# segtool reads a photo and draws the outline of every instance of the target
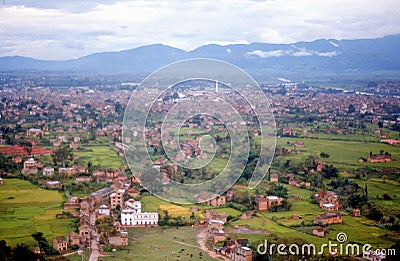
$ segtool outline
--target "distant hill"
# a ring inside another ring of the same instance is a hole
[[[107,74],[140,73],[146,74],[175,61],[192,58],[212,58],[227,61],[240,67],[253,75],[280,76],[288,74],[293,75],[349,74],[353,73],[360,74],[366,74],[373,72],[400,73],[400,34],[376,39],[346,40],[323,39],[310,42],[299,42],[291,44],[270,44],[264,43],[238,44],[223,46],[214,44],[202,46],[189,52],[161,44],[156,44],[118,52],[111,52],[97,53],[76,59],[64,61],[46,61],[17,56],[0,58],[0,71],[58,71],[103,73]]]

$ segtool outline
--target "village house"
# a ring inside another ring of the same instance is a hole
[[[210,219],[212,220],[208,220],[207,225],[208,237],[215,243],[220,242],[225,240],[226,238],[224,231],[224,222],[220,220]]]
[[[216,207],[217,206],[221,206],[225,205],[226,201],[226,200],[225,196],[221,195],[215,195],[215,197],[207,201],[207,205],[210,206]]]
[[[54,168],[52,167],[44,167],[42,171],[42,175],[48,177],[52,177],[54,174]]]
[[[362,256],[364,260],[373,261],[381,261],[385,259],[386,257],[386,255],[385,254],[381,252],[377,253],[374,251],[371,250],[367,251],[363,251],[363,256]]]
[[[3,185],[3,180],[0,176],[0,185]]]
[[[90,194],[90,197],[93,198],[93,201],[98,204],[103,202],[108,201],[109,198],[112,193],[114,193],[114,191],[112,188],[108,187],[107,187],[99,190]]]
[[[227,217],[226,213],[219,213],[215,210],[211,209],[213,210],[206,210],[206,216],[205,214],[206,220],[206,221],[213,220],[220,220],[224,222],[227,222]]]
[[[70,142],[69,148],[74,150],[78,150],[79,148],[79,143],[74,142]]]
[[[81,206],[80,201],[81,201],[79,197],[73,196],[74,197],[70,197],[64,204],[64,209],[80,209]]]
[[[378,155],[373,155],[368,157],[367,162],[374,163],[379,163],[390,162],[392,161],[392,157],[389,155],[382,154]]]
[[[90,240],[91,230],[90,225],[87,223],[83,224],[81,224],[78,229],[79,229],[79,234],[80,236],[85,238],[85,240]]]
[[[84,183],[87,182],[87,183],[91,182],[91,178],[89,177],[79,177],[75,178],[75,183],[78,184]]]
[[[111,207],[113,209],[114,209],[119,205],[121,207],[123,206],[124,202],[124,198],[125,190],[123,189],[118,189],[118,190],[110,195]]]
[[[353,216],[356,217],[360,217],[361,216],[361,212],[360,209],[354,209],[353,212]]]
[[[317,216],[314,220],[314,222],[315,224],[324,225],[340,223],[342,223],[342,216],[340,212],[333,212],[329,213],[326,213],[317,215]]]
[[[255,200],[256,202],[256,209],[260,211],[264,211],[269,210],[270,207],[275,205],[279,206],[282,205],[283,198],[282,198],[275,196],[265,196],[267,197],[261,196],[257,196]]]
[[[37,174],[38,172],[38,162],[32,158],[27,159],[29,160],[24,161],[23,166],[22,174]]]
[[[278,174],[270,174],[270,182],[279,182],[279,178]]]
[[[231,260],[238,261],[252,261],[253,259],[253,253],[251,249],[249,247],[245,246],[235,247],[234,257],[235,258]]]
[[[68,250],[68,242],[66,237],[64,236],[58,236],[53,239],[53,248],[58,251],[60,252],[64,252]]]
[[[72,176],[76,174],[76,170],[75,172],[74,168],[70,167],[67,168],[61,167],[58,169],[58,173],[61,174],[67,174],[68,176]]]
[[[113,245],[116,247],[128,246],[128,232],[126,231],[121,231],[119,234],[115,235],[111,235],[107,237],[107,242],[109,245]]]
[[[81,164],[73,164],[75,165],[70,166],[74,169],[75,173],[80,173],[85,174],[89,173],[88,169],[83,165]]]
[[[336,211],[342,208],[341,202],[339,200],[338,196],[332,191],[321,191],[316,194],[313,197],[318,203],[321,208],[328,211]]]
[[[116,169],[112,168],[108,168],[105,173],[105,177],[107,182],[112,182],[116,179],[117,179],[120,173],[120,171]]]
[[[290,216],[289,219],[290,220],[298,220],[302,219],[302,216],[298,214],[292,214],[291,218]]]
[[[320,237],[324,237],[326,235],[327,231],[323,228],[317,228],[313,229],[312,233],[315,235],[319,236]]]
[[[310,182],[306,182],[298,180],[294,177],[291,177],[288,182],[288,184],[293,186],[300,187],[304,186],[306,187],[310,187],[311,185],[311,183]]]
[[[106,205],[101,205],[100,207],[95,210],[98,216],[109,216],[111,215],[111,211],[109,207]]]
[[[41,129],[31,128],[26,131],[26,136],[29,137],[34,137],[43,136],[43,131]]]
[[[128,208],[132,209],[136,211],[136,213],[140,213],[141,211],[141,202],[139,201],[135,201],[135,200],[131,198],[132,199],[127,200],[125,203],[125,207]]]
[[[74,232],[70,232],[67,237],[69,244],[71,247],[74,246],[78,246],[82,243],[84,242],[81,242],[81,238],[78,234]]]
[[[46,184],[47,187],[52,188],[59,188],[63,185],[58,181],[47,181]]]
[[[226,192],[226,196],[224,197],[226,197],[226,201],[228,201],[232,200],[232,198],[238,193],[233,189],[231,189]]]
[[[91,203],[92,203],[90,199],[87,197],[86,197],[82,199],[80,203],[80,215],[83,216],[87,216],[91,213],[89,213],[91,209]]]

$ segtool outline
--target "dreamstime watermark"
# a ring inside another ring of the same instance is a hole
[[[322,244],[319,248],[314,244],[302,244],[304,245],[292,244],[289,245],[285,244],[269,244],[267,239],[264,240],[264,243],[257,245],[257,253],[261,255],[273,255],[276,253],[283,256],[292,255],[311,256],[328,254],[332,255],[345,256],[351,256],[356,255],[365,254],[377,256],[396,256],[395,249],[378,249],[372,250],[372,246],[368,244],[361,245],[353,243],[345,243],[348,239],[346,234],[342,232],[339,232],[336,237],[336,242],[328,241],[328,244]]]
[[[133,174],[148,191],[162,199],[181,204],[190,203],[199,203],[216,197],[229,189],[242,176],[250,154],[251,137],[255,132],[259,139],[257,152],[258,161],[249,180],[249,188],[255,188],[265,177],[274,156],[276,138],[275,121],[268,99],[255,80],[238,67],[222,61],[210,59],[191,59],[170,64],[149,75],[133,92],[127,106],[124,116],[122,136],[126,160]],[[212,178],[193,184],[187,184],[181,179],[172,179],[169,170],[178,168],[192,171],[201,169],[210,164],[214,159],[219,165],[224,162],[224,167],[218,169]],[[191,141],[181,133],[187,130],[186,124],[193,119],[200,119],[190,131],[196,134],[201,127],[208,125],[208,130],[200,131],[199,137],[192,139],[194,135],[190,134]],[[223,139],[230,147],[228,151],[224,145],[224,154],[218,153],[222,146],[217,143],[222,139],[215,130],[222,126],[230,137]],[[204,87],[195,86],[201,80],[216,88],[208,88],[205,92]],[[163,152],[166,160],[160,160],[154,157],[161,157],[159,151]]]

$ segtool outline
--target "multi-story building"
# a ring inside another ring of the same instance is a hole
[[[121,207],[123,206],[124,202],[124,198],[125,190],[123,189],[118,189],[118,190],[110,195],[111,204],[111,208],[114,209],[119,205]]]
[[[265,196],[267,197],[261,196],[257,196],[255,200],[256,202],[256,207],[259,211],[263,211],[268,210],[271,206],[278,205],[282,205],[283,198],[282,198],[275,196]]]
[[[158,213],[154,212],[141,212],[141,204],[137,203],[135,205],[132,201],[126,201],[131,203],[126,204],[124,205],[128,206],[121,211],[121,225],[124,226],[134,227],[153,226],[157,226],[158,224]],[[132,206],[133,203],[133,208],[129,207],[130,204]],[[137,202],[139,201],[134,201]]]

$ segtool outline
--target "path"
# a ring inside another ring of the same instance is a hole
[[[229,261],[230,259],[226,257],[209,250],[206,246],[207,238],[207,229],[206,228],[199,230],[199,231],[197,235],[197,241],[199,245],[201,250],[206,253],[213,258],[221,260]]]

